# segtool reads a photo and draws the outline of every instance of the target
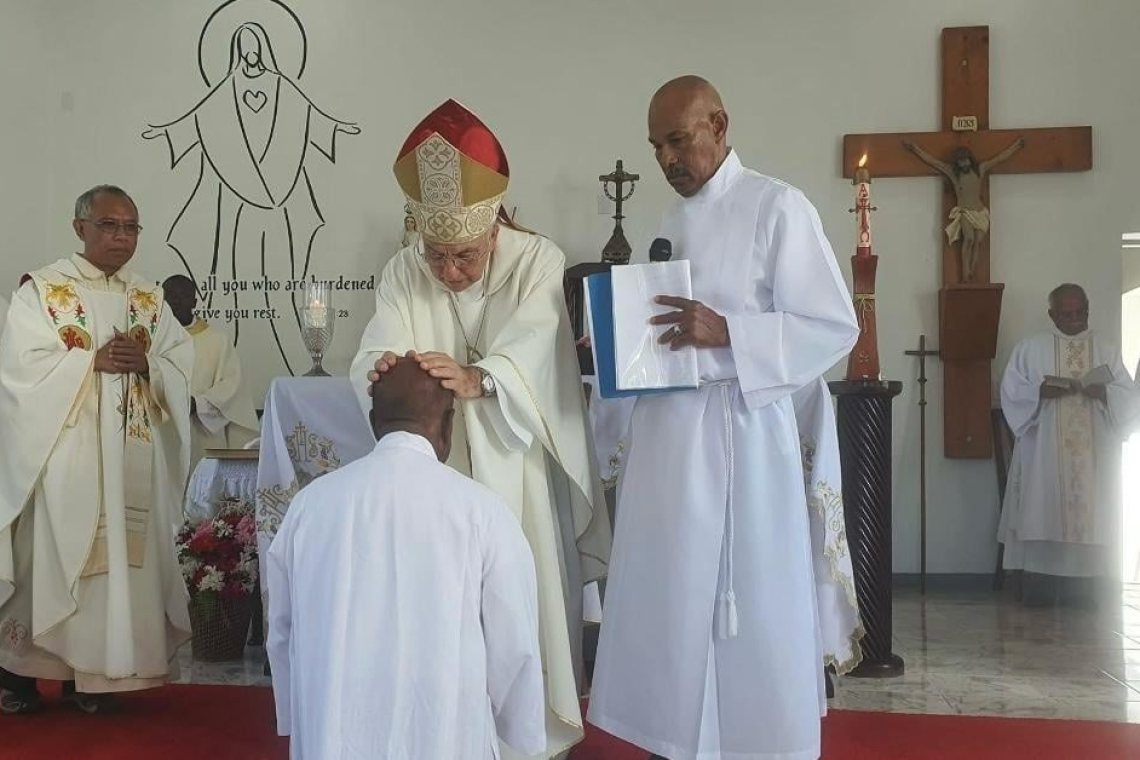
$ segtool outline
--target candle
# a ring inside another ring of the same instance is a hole
[[[312,326],[319,329],[327,326],[329,320],[328,309],[322,299],[320,292],[320,286],[316,286],[311,288],[310,294],[311,300],[308,305],[309,316],[309,320]]]
[[[857,257],[867,257],[871,256],[872,240],[870,218],[871,205],[870,198],[870,186],[871,178],[866,166],[868,155],[864,154],[860,160],[855,174],[853,183],[856,187],[855,196],[855,206],[857,225]]]

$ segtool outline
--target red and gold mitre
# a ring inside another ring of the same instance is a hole
[[[477,238],[489,229],[495,221],[509,181],[509,170],[506,156],[497,138],[475,115],[453,100],[447,100],[414,128],[401,149],[394,165],[394,173],[423,237],[429,241],[446,244],[467,242]]]

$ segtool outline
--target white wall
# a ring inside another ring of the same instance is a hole
[[[1045,293],[1063,279],[1083,282],[1093,298],[1095,327],[1119,334],[1120,233],[1140,228],[1134,185],[1140,166],[1137,144],[1140,5],[1130,0],[1075,0],[796,2],[642,0],[381,2],[373,0],[290,0],[308,30],[309,62],[301,86],[324,110],[361,124],[364,134],[340,140],[338,164],[310,163],[328,225],[317,240],[322,273],[368,274],[379,269],[399,240],[403,205],[389,168],[409,127],[447,96],[472,107],[501,136],[513,168],[510,204],[520,206],[519,220],[555,238],[573,261],[596,259],[611,227],[597,212],[598,177],[620,157],[644,178],[628,208],[627,233],[636,250],[643,250],[670,191],[657,175],[645,138],[645,104],[657,84],[678,73],[699,72],[717,83],[730,110],[732,142],[747,165],[799,185],[817,205],[846,270],[853,239],[850,186],[838,174],[842,133],[933,129],[939,118],[939,32],[943,26],[987,24],[991,27],[991,123],[995,128],[1089,124],[1094,128],[1094,170],[1086,174],[996,177],[993,182],[993,277],[1006,285],[998,370],[1015,340],[1045,326]],[[169,172],[164,147],[138,138],[146,124],[177,118],[205,93],[196,65],[197,39],[205,18],[217,3],[149,0],[4,0],[0,44],[4,140],[0,142],[0,215],[8,237],[0,283],[14,283],[21,272],[75,248],[68,224],[74,195],[96,182],[119,182],[137,196],[146,228],[136,265],[157,278],[174,270],[162,239],[195,180],[190,165]],[[924,332],[934,341],[940,248],[939,189],[935,179],[895,179],[874,183],[876,251],[881,258],[878,306],[884,373],[907,384],[896,404],[895,519],[896,571],[918,568],[916,363],[901,354]],[[948,461],[941,457],[941,371],[934,363],[930,391],[930,571],[987,572],[992,568],[997,507],[993,462]],[[344,371],[370,308],[363,293],[347,301],[352,317],[341,325],[329,365]],[[264,340],[241,345],[248,373],[259,392],[280,366]]]

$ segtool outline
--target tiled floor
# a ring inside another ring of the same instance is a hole
[[[1095,611],[1066,608],[1028,608],[1007,597],[987,593],[931,593],[924,599],[915,591],[897,592],[894,607],[895,652],[905,660],[906,673],[897,680],[839,679],[834,707],[866,710],[1140,722],[1140,586],[1131,586]]]
[[[906,712],[1124,721],[1140,723],[1140,586],[1132,586],[1096,611],[1067,608],[1027,608],[1007,597],[988,593],[932,592],[924,599],[915,591],[900,591],[895,594],[894,629],[897,652],[906,662],[905,676],[888,680],[838,678],[834,708]],[[194,663],[187,648],[181,655],[183,682],[268,685],[270,680],[263,675],[264,650],[250,647],[244,662],[218,664]]]

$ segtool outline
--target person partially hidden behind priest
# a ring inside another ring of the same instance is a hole
[[[267,579],[271,604],[267,649],[272,669],[279,733],[290,736],[292,758],[380,758],[486,760],[498,757],[497,738],[527,756],[544,751],[546,738],[535,572],[531,553],[518,520],[498,495],[444,465],[451,447],[454,397],[411,358],[400,358],[383,375],[373,390],[370,420],[378,441],[372,454],[307,486],[297,495],[267,555]]]
[[[258,435],[259,424],[254,406],[243,384],[240,360],[227,335],[193,314],[198,301],[194,282],[184,275],[173,275],[163,283],[164,297],[177,320],[193,338],[195,358],[191,384],[191,399],[190,404],[192,443],[191,472],[207,449],[225,449],[240,448]]]
[[[174,552],[174,528],[179,518],[189,459],[189,380],[193,362],[193,344],[164,303],[160,287],[128,270],[141,230],[137,206],[121,188],[103,185],[84,193],[76,200],[73,226],[84,251],[33,272],[14,296],[0,353],[0,616],[0,708],[8,714],[33,712],[42,706],[35,679],[63,680],[65,697],[86,712],[101,712],[111,705],[110,694],[159,686],[175,675],[174,652],[189,637],[188,598]]]
[[[498,214],[509,174],[505,153],[493,133],[474,115],[454,101],[446,101],[414,129],[399,152],[394,171],[423,237],[415,245],[399,252],[384,269],[377,291],[376,313],[366,329],[350,374],[364,408],[368,407],[368,387],[407,350],[419,352],[417,361],[458,399],[453,446],[447,464],[500,494],[520,522],[535,557],[546,682],[548,747],[543,757],[559,756],[584,737],[576,678],[581,678],[582,586],[603,575],[610,548],[610,525],[589,437],[581,379],[563,293],[564,256],[555,244],[541,236],[518,230]]]
[[[1058,600],[1083,606],[1096,605],[1095,578],[1116,574],[1121,502],[1120,447],[1136,409],[1137,391],[1122,362],[1120,351],[1103,335],[1089,329],[1089,300],[1080,285],[1064,284],[1050,292],[1048,313],[1054,329],[1023,340],[1014,348],[1001,383],[1001,407],[1016,440],[1009,472],[998,537],[1005,546],[1004,568],[1025,571],[1023,591],[1027,605],[1048,605]]]

